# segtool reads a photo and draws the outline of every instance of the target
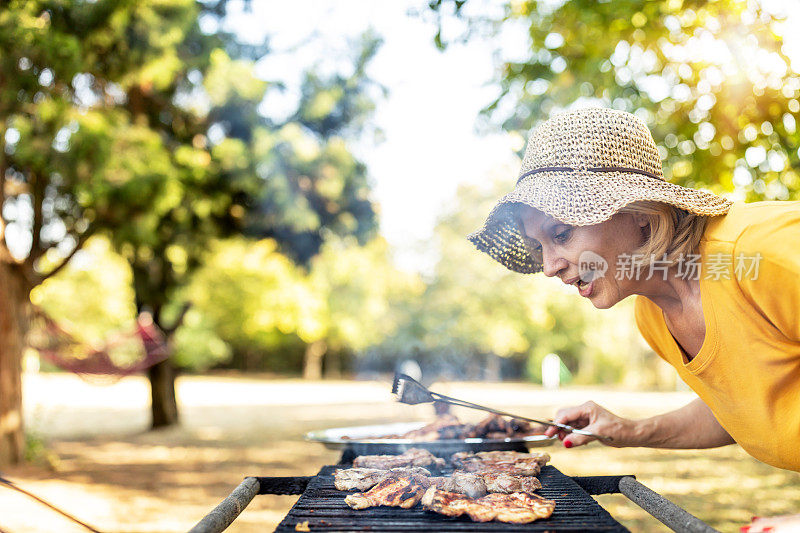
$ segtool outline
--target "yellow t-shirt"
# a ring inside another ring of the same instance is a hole
[[[710,219],[699,247],[701,270],[699,278],[706,333],[702,348],[690,362],[667,328],[661,309],[645,297],[637,296],[635,309],[636,321],[643,336],[657,354],[677,369],[679,375],[710,408],[723,428],[752,456],[773,466],[800,472],[800,202],[735,203],[728,214]]]

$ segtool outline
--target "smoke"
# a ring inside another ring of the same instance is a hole
[[[418,368],[421,375],[420,382],[427,386],[437,382],[460,381],[498,381],[504,379],[522,377],[525,372],[525,358],[505,358],[492,354],[477,353],[473,351],[461,349],[455,346],[447,346],[431,348],[423,346],[421,342],[407,344],[401,347],[385,345],[381,345],[369,348],[356,357],[353,368],[355,378],[362,380],[377,380],[384,379],[398,371]]]

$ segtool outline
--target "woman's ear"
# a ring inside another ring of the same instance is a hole
[[[649,225],[649,221],[647,216],[643,214],[638,214],[638,213],[633,215],[635,223],[641,228],[644,228]]]

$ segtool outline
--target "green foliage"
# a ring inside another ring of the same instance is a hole
[[[57,471],[60,465],[60,460],[57,454],[48,448],[46,443],[43,438],[29,431],[25,435],[24,459],[26,463],[32,464],[44,467],[51,471]]]
[[[297,342],[290,337],[295,336],[307,342],[315,340],[322,332],[323,328],[319,321],[321,303],[319,295],[311,291],[302,271],[278,251],[277,243],[267,239],[255,243],[240,238],[214,243],[203,267],[199,269],[187,291],[187,297],[193,302],[195,310],[234,351],[240,354],[256,351],[261,355]]]
[[[398,311],[421,294],[424,288],[418,276],[404,273],[393,267],[387,244],[383,239],[377,238],[363,246],[351,241],[329,241],[312,263],[309,282],[314,294],[321,296],[322,304],[318,316],[321,328],[316,337],[325,341],[328,347],[339,351],[360,352],[392,336],[405,315]]]
[[[353,69],[349,74],[306,75],[299,107],[285,123],[277,124],[260,114],[259,107],[281,83],[261,81],[254,73],[254,62],[269,51],[267,47],[242,45],[229,33],[204,34],[200,29],[199,17],[225,17],[227,1],[157,0],[98,2],[41,0],[9,3],[0,14],[0,77],[0,137],[4,143],[0,166],[0,238],[12,233],[18,237],[12,251],[21,262],[33,287],[63,266],[91,235],[104,234],[130,266],[136,309],[149,309],[162,328],[180,315],[181,292],[217,238],[244,233],[271,238],[284,253],[305,264],[318,252],[326,235],[355,236],[363,244],[373,235],[377,227],[364,165],[350,153],[346,138],[362,133],[374,106],[372,84],[365,71],[381,42],[372,34],[354,46]],[[215,317],[189,312],[187,326],[176,341],[181,365],[206,367],[230,356],[231,349],[216,334],[199,334]],[[113,327],[113,319],[99,317],[84,334],[95,339]],[[283,345],[271,324],[265,333],[244,332],[259,337],[257,346]],[[89,284],[89,274],[70,273],[57,283]],[[60,317],[59,307],[73,309],[69,301],[55,302],[48,311]],[[69,295],[72,290],[60,284],[47,294]],[[0,256],[8,256],[6,239],[0,239]],[[87,309],[104,309],[89,299]]]
[[[323,138],[361,133],[367,125],[367,120],[375,109],[374,93],[385,94],[386,90],[375,83],[366,74],[366,68],[382,44],[382,39],[369,29],[361,38],[361,44],[354,49],[353,72],[349,75],[338,73],[327,76],[322,76],[316,72],[320,66],[306,73],[301,92],[301,98],[294,120]]]
[[[100,237],[90,239],[73,261],[56,276],[49,278],[31,291],[31,301],[40,307],[74,337],[83,343],[100,345],[112,335],[121,331],[132,331],[136,313],[130,267],[121,257],[114,253],[108,240]]]
[[[297,109],[284,125],[267,131],[255,131],[251,146],[256,163],[254,167],[256,175],[263,179],[246,222],[248,235],[272,238],[279,242],[282,250],[296,261],[305,265],[320,249],[328,236],[339,238],[354,236],[363,245],[377,234],[377,222],[371,201],[366,167],[350,153],[346,140],[367,134],[369,117],[374,109],[374,100],[384,92],[366,75],[366,68],[382,43],[374,34],[366,32],[354,50],[352,73],[346,75],[339,73],[323,76],[313,69],[305,73]]]
[[[229,360],[232,353],[230,346],[213,330],[213,324],[196,309],[191,309],[187,313],[180,328],[176,332],[174,338],[174,354],[173,361],[178,367],[195,371],[204,371],[218,364]]]
[[[187,332],[199,329],[211,330],[230,347],[233,367],[244,369],[266,369],[274,371],[297,371],[301,368],[304,345],[321,340],[334,355],[356,353],[392,334],[403,315],[398,314],[394,306],[400,300],[411,298],[423,290],[418,277],[397,272],[391,264],[386,243],[378,238],[362,246],[353,241],[331,240],[313,260],[309,271],[297,266],[279,251],[277,243],[269,239],[254,242],[243,239],[230,239],[214,243],[203,267],[198,270],[185,294],[195,304],[179,334],[188,342],[198,342]],[[216,357],[215,362],[225,362],[224,357]]]
[[[799,111],[800,79],[783,49],[783,35],[792,30],[779,16],[761,7],[759,2],[684,0],[597,2],[593,0],[569,0],[557,3],[530,0],[506,4],[504,19],[493,21],[500,35],[510,25],[527,24],[532,50],[524,60],[503,62],[500,72],[501,95],[485,111],[510,131],[525,132],[553,112],[581,100],[594,101],[636,113],[650,125],[661,152],[667,178],[676,183],[720,191],[735,191],[738,199],[800,199],[799,155],[800,137],[796,123]]]

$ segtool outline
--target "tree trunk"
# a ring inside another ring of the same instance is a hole
[[[175,389],[176,368],[168,358],[150,367],[147,371],[151,392],[151,399],[152,429],[178,424],[179,418]],[[137,292],[137,311],[140,313],[146,310],[150,312],[154,323],[164,332],[167,337],[166,341],[168,346],[171,344],[170,339],[174,331],[164,327],[161,315],[161,305],[156,305],[151,308],[142,302]],[[140,291],[141,284],[136,284],[137,291]]]
[[[495,354],[491,353],[486,355],[485,372],[483,377],[485,381],[496,382],[501,381],[501,357]]]
[[[19,463],[23,459],[24,441],[22,411],[21,363],[27,320],[28,292],[25,288],[25,283],[7,262],[0,259],[0,332],[0,466]]]
[[[153,429],[177,424],[179,419],[175,390],[175,382],[176,370],[169,358],[154,365],[148,369],[148,373],[151,389],[152,427]]]
[[[323,367],[324,375],[328,378],[339,379],[342,375],[342,356],[340,350],[334,350],[327,353],[325,359]]]
[[[305,353],[304,368],[303,376],[305,379],[318,380],[322,378],[323,358],[327,349],[326,343],[322,340],[317,340],[307,345]]]

